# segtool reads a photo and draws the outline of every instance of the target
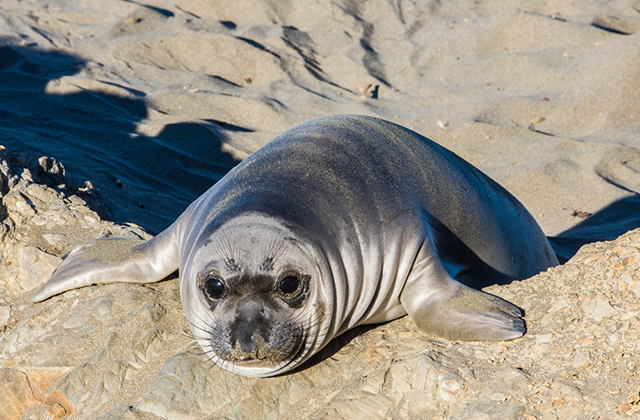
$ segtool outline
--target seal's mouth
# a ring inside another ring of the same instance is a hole
[[[279,368],[282,364],[282,362],[278,363],[278,362],[269,361],[253,359],[247,360],[238,360],[231,362],[233,366],[244,368],[265,368],[274,369]]]
[[[299,358],[306,345],[306,334],[302,325],[291,322],[281,322],[270,328],[266,322],[260,322],[262,317],[253,317],[251,322],[235,323],[230,326],[224,326],[217,323],[207,335],[206,343],[200,343],[211,355],[215,355],[220,361],[232,364],[246,362],[260,363],[277,365],[288,364]]]
[[[261,335],[256,332],[255,331],[251,338],[251,339],[255,346],[253,350],[248,352],[243,350],[241,344],[237,341],[233,350],[226,355],[226,359],[229,361],[239,362],[252,360],[259,361],[269,361],[278,363],[284,361],[293,352],[289,351],[284,351],[280,348],[271,348],[268,343]]]
[[[226,369],[246,376],[261,377],[273,376],[289,370],[293,368],[301,363],[305,353],[305,342],[302,337],[295,345],[291,352],[283,352],[278,350],[260,349],[250,352],[243,352],[237,343],[233,351],[220,354],[209,354],[215,362],[222,367]]]

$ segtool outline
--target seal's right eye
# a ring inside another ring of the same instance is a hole
[[[204,289],[207,295],[210,299],[215,300],[219,299],[224,296],[225,292],[225,287],[221,280],[217,278],[213,277],[212,278],[206,279],[204,283]]]
[[[283,293],[287,294],[291,294],[297,291],[300,285],[300,280],[296,276],[290,275],[283,278],[280,282],[278,287]]]

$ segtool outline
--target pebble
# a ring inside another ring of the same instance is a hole
[[[611,314],[614,310],[607,299],[600,295],[594,298],[587,298],[583,303],[583,308],[587,316],[593,319],[597,322],[599,322],[605,317]]]
[[[437,396],[445,401],[450,402],[454,402],[458,400],[461,393],[462,388],[461,384],[456,376],[452,374],[448,374],[441,380],[438,389]]]

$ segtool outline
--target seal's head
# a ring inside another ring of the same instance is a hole
[[[196,339],[205,352],[218,364],[228,370],[248,376],[271,376],[289,370],[301,363],[318,350],[324,340],[326,304],[322,296],[327,292],[319,286],[323,271],[307,241],[302,241],[289,229],[271,219],[255,216],[234,218],[212,232],[201,235],[192,249],[194,253],[181,276],[182,296],[186,314]]]

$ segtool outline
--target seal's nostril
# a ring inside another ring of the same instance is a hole
[[[240,348],[241,351],[245,353],[252,353],[256,351],[257,347],[257,342],[253,341],[252,337],[245,334],[241,335],[243,336],[238,337],[237,344]]]
[[[271,357],[271,353],[267,341],[256,328],[250,335],[248,333],[236,335],[237,336],[234,348],[234,357],[240,360],[249,360],[253,359],[262,360]]]

